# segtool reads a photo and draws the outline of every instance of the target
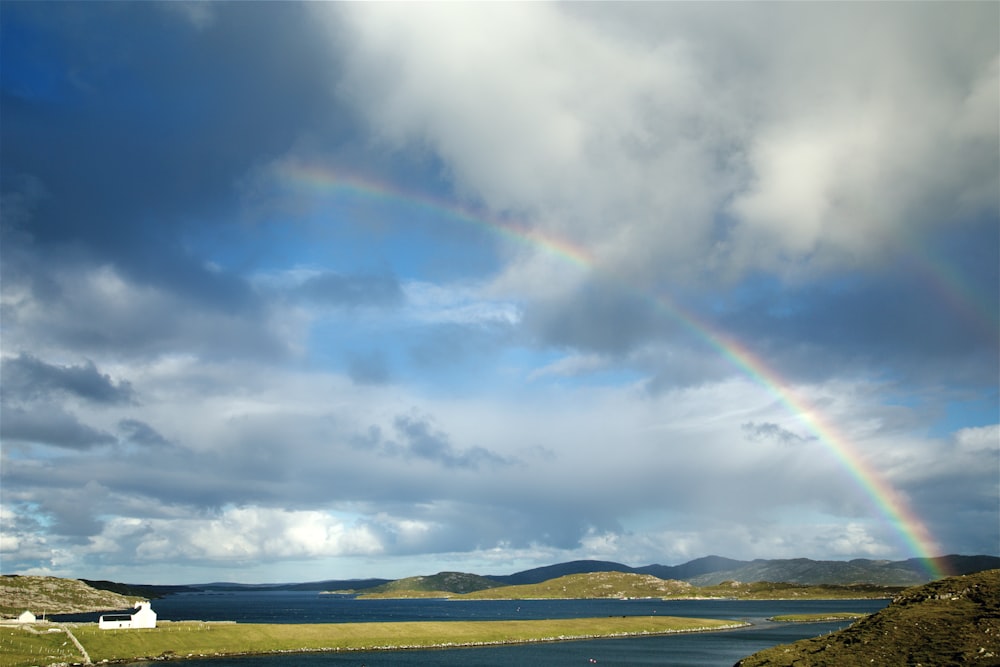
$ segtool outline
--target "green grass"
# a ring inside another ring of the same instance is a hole
[[[777,622],[803,622],[801,623],[832,621],[847,620],[854,620],[866,617],[870,614],[857,612],[837,612],[835,613],[793,614],[774,616],[770,620]]]
[[[35,665],[45,665],[61,662],[80,662],[83,658],[67,635],[61,631],[49,633],[43,629],[36,635],[19,626],[0,626],[0,667],[25,667]]]
[[[449,591],[435,590],[399,589],[397,590],[392,590],[372,592],[366,592],[356,595],[357,599],[414,599],[418,598],[427,599],[450,599],[462,596]]]
[[[154,630],[99,630],[95,624],[72,625],[74,634],[88,651],[93,662],[171,657],[192,657],[283,652],[373,650],[470,646],[718,630],[743,625],[736,621],[651,616],[646,616],[514,621],[461,621],[303,624],[250,624],[185,622],[163,623]],[[16,628],[18,645],[4,644],[0,667],[25,667],[63,661],[72,662],[81,659],[67,639],[66,634],[34,635]],[[64,650],[57,655],[56,648]]]

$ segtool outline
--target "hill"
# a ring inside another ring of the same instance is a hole
[[[844,667],[863,664],[893,665],[1000,664],[1000,569],[948,578],[906,590],[884,609],[836,633],[760,651],[740,661],[736,667],[790,667],[794,665],[809,665],[817,667]]]
[[[480,591],[463,596],[463,599],[528,599],[595,598],[636,598],[655,597],[659,598],[689,592],[692,588],[690,584],[678,581],[666,581],[650,575],[606,571],[566,575],[535,584],[528,584],[509,586]]]
[[[39,616],[43,614],[72,613],[121,610],[132,607],[140,597],[126,596],[114,592],[96,589],[79,580],[36,576],[3,575],[0,579],[0,616],[16,616],[27,610]]]
[[[783,599],[888,598],[902,590],[879,586],[865,585],[837,586],[833,585],[815,586],[761,582],[749,584],[736,582],[729,582],[716,586],[700,588],[679,580],[665,580],[645,574],[604,571],[566,575],[535,584],[527,584],[489,588],[460,595],[448,596],[457,599],[619,599],[642,598],[672,599],[710,598],[760,599]],[[383,592],[379,597],[409,597],[419,595],[419,591],[410,592],[398,588],[395,592]]]
[[[687,580],[696,585],[714,585],[727,580],[755,582],[764,581],[810,584],[849,584],[862,583],[901,586],[909,586],[927,583],[929,579],[925,563],[917,558],[903,561],[879,561],[864,559],[857,559],[849,561],[820,561],[801,558],[793,559],[755,560],[733,569],[719,570],[692,577]],[[956,575],[968,574],[985,570],[1000,568],[1000,558],[989,556],[962,556],[952,555],[935,559],[935,564],[943,571]]]
[[[504,585],[488,578],[473,574],[454,572],[442,572],[434,575],[410,577],[393,581],[363,590],[364,595],[387,595],[404,593],[463,594],[497,587]]]
[[[138,585],[118,583],[105,580],[95,580],[81,579],[81,581],[94,589],[116,593],[124,596],[147,599],[153,599],[176,593],[195,592],[201,590],[195,587],[183,585]]]
[[[516,585],[535,584],[568,575],[598,572],[635,572],[635,568],[616,562],[592,560],[579,560],[535,568],[508,575],[488,575],[488,578],[506,585]]]
[[[319,592],[338,591],[353,591],[372,588],[393,581],[385,578],[368,578],[364,579],[336,579],[297,583],[246,584],[231,582],[218,582],[198,584],[190,586],[194,590],[219,592],[224,591],[315,591]]]
[[[925,563],[917,558],[900,561],[881,561],[862,559],[847,561],[818,561],[804,558],[794,559],[759,559],[752,561],[744,561],[715,556],[706,556],[674,567],[656,564],[634,567],[611,561],[581,560],[530,569],[509,575],[489,575],[489,579],[510,585],[532,584],[567,575],[595,572],[621,572],[652,575],[665,580],[683,580],[698,586],[717,585],[725,581],[755,582],[759,581],[782,582],[814,585],[831,584],[846,585],[860,583],[894,586],[908,586],[926,583],[930,580]],[[1000,557],[948,555],[935,559],[935,564],[944,572],[959,575],[1000,568]]]

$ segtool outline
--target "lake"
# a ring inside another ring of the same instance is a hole
[[[461,649],[253,656],[193,661],[171,661],[171,665],[197,664],[206,667],[359,667],[407,667],[431,665],[473,667],[505,667],[513,665],[557,667],[597,664],[609,666],[729,667],[744,656],[766,647],[824,634],[847,626],[849,622],[794,624],[769,622],[768,616],[793,613],[821,613],[843,611],[874,612],[886,606],[889,600],[803,600],[779,601],[697,600],[425,600],[358,600],[351,597],[294,591],[244,591],[176,594],[152,601],[159,620],[227,620],[248,623],[329,623],[434,620],[501,620],[645,615],[660,615],[747,620],[754,626],[734,631]],[[96,622],[98,614],[63,615],[58,619]]]

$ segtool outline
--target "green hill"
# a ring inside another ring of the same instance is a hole
[[[694,588],[685,582],[660,579],[651,575],[617,572],[592,572],[594,573],[572,574],[535,584],[508,586],[480,591],[463,596],[463,599],[549,599],[572,598],[641,598],[652,597],[659,598],[687,594]]]
[[[789,667],[800,665],[819,667],[845,667],[864,664],[885,665],[944,665],[961,664],[1000,665],[1000,569],[983,572],[945,579],[906,590],[884,609],[836,633],[764,650],[739,661],[737,667]]]
[[[804,558],[791,559],[760,559],[747,563],[733,562],[738,566],[704,572],[691,577],[679,577],[699,586],[715,585],[727,580],[756,582],[767,581],[806,584],[876,584],[896,586],[912,586],[929,582],[927,564],[918,558],[901,561],[881,561],[865,559],[856,559],[848,561],[820,561]],[[952,555],[935,558],[935,565],[942,571],[956,575],[967,574],[1000,567],[1000,558],[989,556],[968,556]]]
[[[441,572],[435,575],[410,577],[393,581],[377,586],[363,590],[363,597],[398,597],[404,594],[406,597],[449,596],[453,594],[463,594],[498,587],[500,583],[488,578],[473,574],[454,572]]]
[[[608,571],[566,575],[535,584],[499,586],[494,582],[492,587],[479,589],[465,594],[445,590],[446,583],[437,576],[402,579],[382,587],[374,593],[365,590],[359,597],[445,597],[465,599],[615,599],[638,598],[679,599],[698,598],[765,599],[835,599],[888,598],[900,592],[902,588],[867,585],[838,586],[834,585],[812,586],[765,582],[744,583],[738,582],[725,582],[717,586],[697,587],[682,581],[661,579],[651,575]],[[477,584],[475,578],[469,583]]]

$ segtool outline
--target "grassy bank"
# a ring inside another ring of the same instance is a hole
[[[867,613],[847,612],[837,612],[833,613],[792,614],[774,616],[770,620],[777,622],[787,622],[806,623],[847,620],[855,620],[869,616]]]
[[[186,622],[164,623],[152,630],[99,630],[95,624],[70,625],[72,631],[89,653],[93,662],[159,658],[286,652],[367,650],[472,646],[719,630],[743,625],[736,621],[650,616],[619,617],[516,621],[457,621],[323,624],[247,624]],[[81,660],[64,633],[32,634],[23,629],[4,627],[0,647],[0,667],[23,667]]]

